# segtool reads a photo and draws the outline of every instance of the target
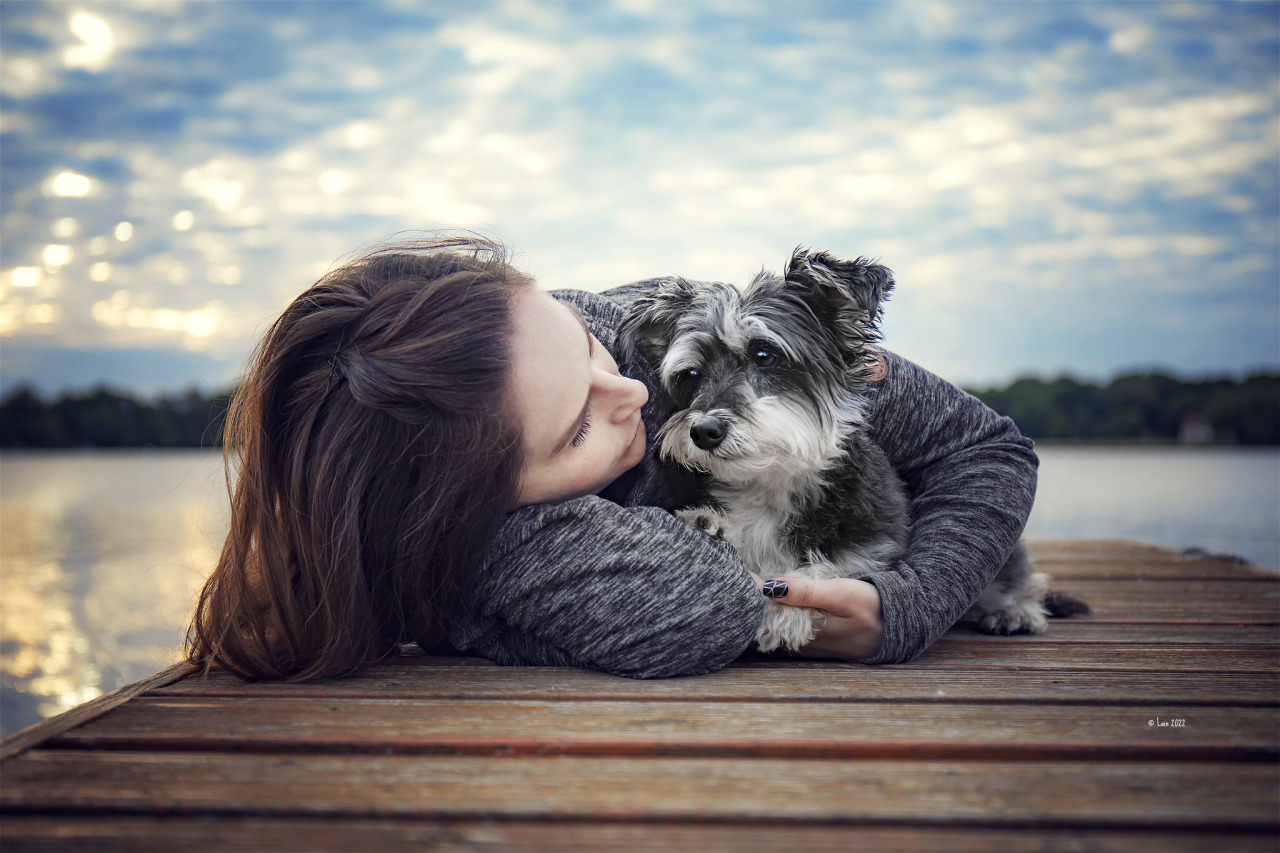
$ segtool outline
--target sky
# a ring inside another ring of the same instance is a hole
[[[465,227],[505,241],[542,287],[596,290],[662,274],[746,284],[761,268],[780,270],[796,245],[879,260],[897,274],[883,323],[887,347],[964,387],[998,386],[1025,375],[1103,381],[1126,371],[1156,369],[1191,378],[1280,368],[1280,5],[1273,2],[840,2],[836,0],[468,0],[456,2],[34,2],[3,0],[0,24],[0,392],[28,382],[44,393],[105,385],[142,394],[223,388],[237,377],[254,342],[282,309],[344,255],[396,232]]]

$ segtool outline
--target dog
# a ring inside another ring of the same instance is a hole
[[[623,353],[641,352],[648,358],[677,409],[655,434],[663,458],[689,470],[709,474],[707,504],[678,510],[680,519],[734,546],[749,569],[763,577],[862,578],[887,569],[905,550],[909,530],[908,493],[884,452],[867,434],[866,408],[877,362],[881,307],[895,284],[891,270],[864,258],[845,262],[825,253],[796,249],[783,276],[762,271],[743,292],[728,284],[668,279],[630,305],[619,327],[618,340]],[[1063,596],[1049,594],[1047,575],[1036,572],[1021,542],[962,620],[989,634],[1044,633],[1047,616],[1081,612]],[[797,650],[813,639],[823,617],[820,611],[770,602],[755,641],[760,651]]]

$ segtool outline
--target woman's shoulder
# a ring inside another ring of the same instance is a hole
[[[872,368],[872,394],[875,410],[882,414],[904,408],[927,411],[930,407],[941,404],[954,405],[959,401],[967,403],[977,403],[967,392],[948,380],[910,360],[883,347],[874,347],[875,363]]]
[[[885,379],[877,382],[867,414],[872,437],[888,453],[901,474],[902,466],[944,457],[951,453],[983,443],[1012,443],[1018,445],[1020,452],[1031,453],[1032,442],[1021,435],[1015,423],[1008,417],[997,413],[976,397],[948,380],[899,355],[885,350]]]
[[[627,309],[636,299],[666,279],[648,279],[622,285],[598,293],[580,290],[566,289],[554,290],[550,292],[553,297],[560,301],[574,306],[582,312],[592,333],[612,352],[616,329]]]

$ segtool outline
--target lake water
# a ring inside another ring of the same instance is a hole
[[[13,453],[0,456],[0,727],[5,735],[147,675],[177,660],[194,596],[215,561],[227,522],[221,455],[214,451],[153,451]],[[1237,554],[1267,568],[1280,569],[1280,449],[1142,447],[1134,448],[1043,446],[1038,500],[1027,530],[1028,538],[1118,538]]]

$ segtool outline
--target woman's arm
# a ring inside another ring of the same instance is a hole
[[[713,672],[740,656],[752,641],[760,621],[763,599],[734,549],[695,530],[664,511],[651,507],[622,507],[594,496],[558,504],[529,506],[510,514],[474,590],[479,609],[455,629],[451,638],[456,647],[509,664],[579,666],[642,679]]]
[[[905,481],[910,499],[911,527],[908,549],[890,571],[866,577],[879,593],[884,636],[880,651],[862,660],[871,663],[903,662],[915,658],[958,620],[983,591],[1011,553],[1024,528],[1034,498],[1038,463],[1031,440],[1021,435],[1011,420],[996,413],[969,394],[906,360],[888,353],[888,375],[878,388],[871,418],[872,435]]]

